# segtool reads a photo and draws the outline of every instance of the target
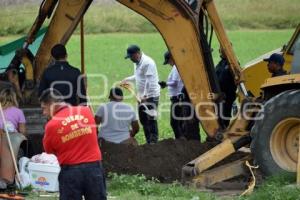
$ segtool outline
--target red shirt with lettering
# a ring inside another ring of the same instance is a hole
[[[98,143],[96,131],[96,126],[93,115],[89,107],[79,106],[75,107],[71,106],[65,106],[58,110],[52,118],[46,125],[45,130],[45,134],[43,140],[43,144],[45,152],[55,154],[57,157],[60,165],[71,165],[83,163],[99,161],[103,159],[99,148]]]

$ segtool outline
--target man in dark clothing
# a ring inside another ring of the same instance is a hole
[[[86,91],[83,78],[80,73],[78,69],[70,65],[67,61],[67,54],[65,46],[61,44],[57,44],[51,49],[51,54],[55,60],[54,64],[49,66],[44,72],[41,79],[39,87],[39,97],[42,93],[42,92],[49,88],[53,88],[59,91],[64,97],[65,102],[70,104],[74,106],[80,104],[86,104]]]
[[[220,86],[221,91],[225,96],[225,97],[224,101],[220,104],[218,113],[223,122],[223,124],[226,128],[228,126],[230,121],[232,109],[233,104],[236,98],[236,93],[237,87],[235,83],[234,78],[230,70],[230,67],[225,55],[224,51],[220,48],[219,50],[221,59],[217,65],[216,68],[216,73]]]
[[[269,58],[263,60],[267,62],[268,62],[268,69],[271,74],[272,72],[272,77],[280,76],[288,74],[287,73],[283,68],[283,66],[285,62],[285,60],[283,56],[279,54],[273,53]]]

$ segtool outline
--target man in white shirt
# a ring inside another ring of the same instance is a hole
[[[184,132],[182,128],[182,120],[180,120],[181,114],[181,108],[179,104],[179,95],[180,95],[183,88],[183,83],[181,79],[175,64],[174,60],[169,51],[167,51],[164,55],[164,63],[162,64],[166,65],[169,64],[172,68],[172,69],[168,77],[168,78],[167,82],[161,81],[159,83],[162,89],[163,88],[168,87],[168,91],[170,98],[171,103],[170,114],[170,124],[173,130],[176,139],[178,139],[184,137]]]
[[[127,48],[127,54],[125,59],[131,58],[130,59],[134,64],[134,75],[126,78],[121,82],[125,83],[129,81],[136,81],[137,94],[141,100],[142,103],[147,106],[149,110],[153,109],[157,110],[159,100],[160,92],[160,87],[158,84],[158,77],[157,68],[155,63],[153,59],[143,53],[137,45],[132,45]],[[156,117],[151,116],[146,114],[144,106],[139,105],[139,117],[140,121],[143,126],[146,139],[148,144],[152,143],[156,143],[158,140],[158,129]]]
[[[98,125],[100,124],[99,134],[99,138],[101,138],[108,142],[117,143],[125,143],[130,144],[137,145],[137,142],[134,137],[138,133],[139,129],[139,125],[137,119],[136,113],[131,106],[122,102],[123,98],[123,91],[119,88],[111,88],[109,96],[110,102],[100,106],[97,111],[95,117],[96,124]]]

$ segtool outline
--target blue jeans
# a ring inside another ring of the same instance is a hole
[[[106,185],[105,180],[104,171],[99,160],[98,162],[78,164],[78,165],[61,166],[61,171],[58,178],[59,180],[59,184],[60,200],[82,200],[82,196],[84,196],[85,200],[106,200]]]

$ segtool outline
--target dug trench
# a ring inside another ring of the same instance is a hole
[[[106,172],[113,172],[119,174],[142,174],[149,178],[155,178],[164,183],[170,183],[174,181],[180,181],[182,172],[181,173],[182,166],[186,164],[197,157],[215,146],[215,143],[200,143],[199,141],[166,139],[155,144],[147,145],[149,144],[141,145],[136,147],[123,144],[114,144],[105,142],[101,142],[101,149],[103,156],[103,165]],[[220,163],[222,164],[231,162],[245,156],[245,153],[237,152],[224,160]]]

